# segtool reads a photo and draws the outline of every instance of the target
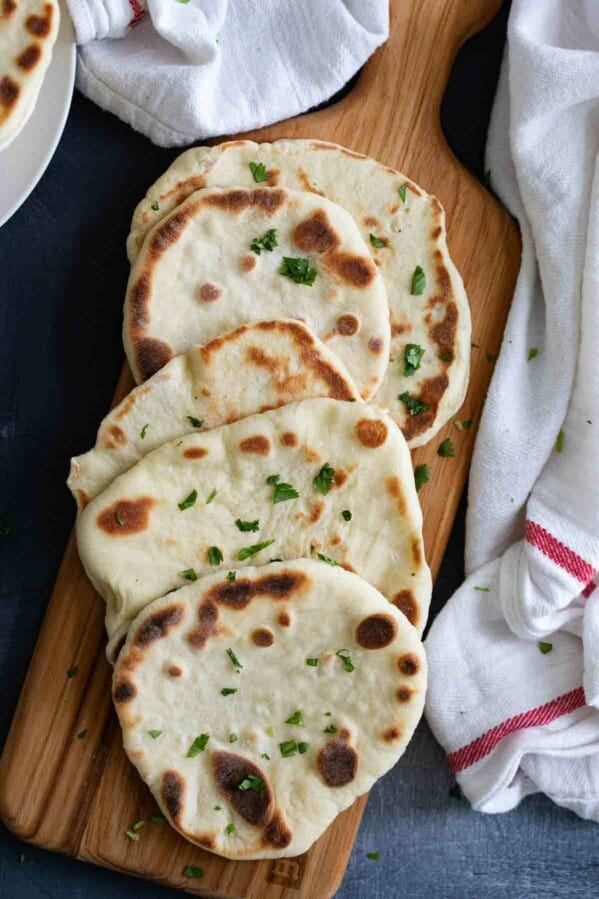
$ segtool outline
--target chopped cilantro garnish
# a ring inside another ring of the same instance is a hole
[[[421,266],[417,266],[414,271],[411,283],[411,295],[415,296],[423,294],[426,286],[426,279],[424,271]]]
[[[407,183],[403,183],[398,189],[398,191],[400,198],[404,204],[406,203],[407,189]]]
[[[420,368],[422,358],[425,353],[425,349],[416,344],[408,343],[404,349],[404,363],[403,376],[411,376]]]
[[[140,432],[140,437],[142,440],[145,439],[146,433],[150,423],[146,423],[143,427]]]
[[[366,857],[370,860],[379,860],[380,858],[380,853],[378,852],[368,852],[370,853],[366,853]]]
[[[80,740],[84,739],[87,734],[87,729],[85,729],[76,734],[76,740]]]
[[[131,830],[127,830],[126,833],[127,837],[131,840],[135,841],[139,841],[139,833],[135,832]]]
[[[317,271],[311,264],[308,258],[303,258],[283,257],[282,265],[279,270],[279,273],[289,278],[296,283],[311,286],[314,282],[317,276]]]
[[[123,527],[125,523],[121,517],[117,508],[114,513],[114,518],[117,523],[120,527]]]
[[[292,756],[296,754],[298,750],[298,743],[294,740],[289,740],[283,742],[279,744],[280,752],[283,757],[288,757]]]
[[[538,643],[538,647],[540,651],[543,655],[550,653],[553,649],[553,644],[549,642],[539,641]]]
[[[204,751],[209,740],[209,735],[204,733],[195,738],[190,747],[187,753],[187,758],[192,758],[198,755],[199,753]]]
[[[476,585],[475,584],[474,589],[480,592],[490,592],[490,588],[486,586],[480,586]]]
[[[336,652],[336,656],[340,659],[344,666],[346,672],[350,673],[354,671],[355,667],[350,657],[349,650],[343,649]]]
[[[67,670],[67,676],[69,679],[75,676],[79,673],[79,666],[75,666]]]
[[[451,362],[452,360],[452,354],[449,352],[446,352],[439,354],[439,359],[446,362]]]
[[[231,733],[229,736],[229,743],[232,744],[238,741],[238,735],[235,733]]]
[[[236,578],[236,572],[234,571],[229,571],[227,575],[226,576],[227,581],[231,582],[235,582]]]
[[[275,542],[273,538],[273,540],[264,541],[260,543],[242,548],[238,554],[239,561],[243,561],[253,556],[261,551]]]
[[[235,830],[235,824],[232,822],[230,822],[225,829],[225,833],[229,834],[233,833]]]
[[[262,758],[266,760],[270,760],[270,756],[266,753],[261,753],[260,758]]]
[[[428,464],[421,464],[415,468],[414,473],[416,491],[418,492],[424,484],[430,480],[430,470]]]
[[[265,166],[263,163],[250,162],[249,165],[253,178],[256,183],[259,183],[267,181],[269,176]]]
[[[298,742],[298,750],[300,754],[304,754],[309,749],[310,745],[309,743],[305,742],[301,741],[303,742]]]
[[[166,823],[166,819],[164,816],[160,815],[155,815],[150,817],[152,818],[150,819],[152,823],[158,823],[156,824]]]
[[[194,489],[182,502],[178,504],[179,510],[183,511],[193,507],[197,499],[197,490]]]
[[[445,458],[454,457],[455,455],[455,449],[452,440],[449,438],[445,438],[439,446],[437,452],[438,455]]]
[[[335,477],[335,469],[331,467],[328,463],[325,463],[313,480],[313,486],[321,495],[327,495],[329,492]]]
[[[238,518],[235,522],[238,529],[242,532],[257,532],[259,529],[259,520],[249,521],[245,521]]]
[[[139,833],[140,831],[143,827],[145,823],[145,820],[141,819],[132,824],[131,826],[131,830],[136,833]]]
[[[271,475],[266,479],[266,483],[274,487],[273,500],[273,504],[276,504],[293,499],[298,498],[299,494],[292,485],[284,482],[280,482],[280,475]]]
[[[337,732],[337,728],[335,725],[331,724],[325,728],[323,732],[325,733],[332,734]]]
[[[255,775],[249,775],[243,779],[238,786],[238,789],[242,791],[246,791],[250,790],[258,792],[264,791],[266,785],[263,779]]]
[[[406,391],[399,395],[398,394],[398,399],[405,404],[410,415],[413,416],[426,412],[429,408],[428,404],[418,400],[413,397]]]
[[[159,209],[159,203],[156,201],[154,201],[151,205],[151,209],[154,211],[158,211]]]
[[[305,726],[305,724],[301,710],[298,710],[292,714],[284,723],[294,725],[301,726]]]
[[[389,245],[386,240],[376,237],[374,234],[370,233],[369,237],[371,245],[376,248],[385,248]]]
[[[318,658],[307,658],[306,661],[306,665],[310,667],[316,667],[318,664]]]
[[[215,487],[210,493],[207,498],[206,501],[206,505],[210,504],[214,499],[216,496],[218,491]]]
[[[268,736],[273,737],[274,735],[274,730],[273,726],[268,726],[265,730]]]
[[[563,431],[564,430],[560,430],[557,436],[555,446],[555,451],[558,453],[562,453],[563,451],[565,440],[565,435]]]
[[[244,667],[239,661],[233,650],[231,648],[227,648],[226,652],[235,668],[240,669]]]
[[[186,865],[183,870],[183,876],[197,879],[203,877],[203,870],[199,867],[191,865]],[[178,1],[181,2],[181,0]]]
[[[261,255],[261,250],[272,251],[277,247],[276,233],[276,229],[269,229],[261,238],[257,238],[252,241],[249,248],[258,255]]]
[[[221,695],[226,696],[232,695],[236,693],[237,692],[237,688],[233,688],[225,687],[221,689]]]
[[[155,740],[156,739],[162,734],[162,730],[158,730],[154,729],[153,730],[149,730],[148,733],[151,737],[151,738]]]
[[[214,810],[218,811],[222,810],[222,807],[220,805],[216,805],[215,807],[214,805]]]
[[[201,428],[203,425],[204,421],[188,414],[187,418],[191,425],[196,428]]]
[[[318,552],[317,555],[318,559],[332,566],[337,566],[340,564],[330,556],[326,554]]]
[[[197,581],[197,575],[194,569],[187,569],[179,573],[180,577],[193,582]]]
[[[538,354],[538,348],[534,347],[529,349],[527,357],[527,361],[530,361],[535,358]]]
[[[352,512],[349,510],[343,510],[341,514],[342,514],[343,519],[346,521],[351,521],[352,519]]]
[[[454,422],[455,427],[459,430],[468,429],[472,426],[472,420],[467,420],[461,421],[456,419]]]
[[[215,546],[213,546],[208,549],[208,557],[210,565],[216,566],[220,565],[223,561],[223,555],[221,549]]]

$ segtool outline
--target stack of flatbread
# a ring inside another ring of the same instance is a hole
[[[170,822],[188,840],[228,858],[263,858],[302,854],[338,814],[395,764],[403,752],[422,713],[427,669],[421,640],[432,586],[422,541],[422,520],[408,447],[425,443],[461,405],[468,376],[470,320],[463,284],[448,255],[442,207],[405,176],[344,148],[315,141],[283,141],[270,145],[238,141],[184,152],[135,210],[128,247],[132,267],[124,308],[124,345],[137,386],[101,423],[95,448],[73,460],[68,483],[78,505],[78,548],[86,572],[105,601],[109,659],[114,666],[113,695],[127,753]]]
[[[60,12],[57,0],[0,0],[0,150],[8,146],[25,125],[34,109],[52,54],[58,31]]]

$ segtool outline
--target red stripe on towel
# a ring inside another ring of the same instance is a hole
[[[536,548],[552,561],[580,582],[587,584],[597,572],[592,566],[536,522],[527,520],[525,527],[525,537],[527,542]]]
[[[528,728],[545,725],[568,713],[582,707],[586,704],[582,686],[571,691],[543,705],[508,719],[500,724],[495,726],[470,743],[456,751],[447,755],[449,765],[453,772],[457,773],[474,764],[489,754],[503,738],[517,731]]]
[[[129,2],[133,12],[133,17],[129,24],[128,28],[133,28],[141,22],[145,15],[145,10],[142,6],[140,0],[129,0]]]

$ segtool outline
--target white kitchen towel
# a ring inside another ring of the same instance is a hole
[[[233,0],[71,0],[67,0],[79,42],[77,85],[86,96],[162,146],[185,145],[201,139],[258,128],[298,114],[326,100],[339,91],[388,36],[388,0]]]
[[[497,365],[481,420],[470,477],[466,556],[467,581],[438,617],[427,640],[432,683],[426,715],[474,807],[487,811],[508,810],[529,792],[543,790],[557,802],[599,821],[599,715],[587,707],[599,705],[599,591],[592,592],[599,565],[599,369],[596,352],[599,310],[599,4],[576,0],[514,0],[508,28],[508,43],[489,134],[487,161],[494,189],[520,223],[523,247],[522,265]],[[538,641],[551,649],[543,656]]]

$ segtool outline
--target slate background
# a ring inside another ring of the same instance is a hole
[[[122,298],[128,272],[124,248],[131,212],[139,197],[179,152],[159,149],[76,94],[62,142],[41,183],[20,211],[0,231],[0,519],[13,525],[14,533],[0,540],[0,739],[6,736],[74,516],[74,505],[64,485],[70,456],[93,445],[97,425],[108,408],[122,363],[120,336]],[[515,811],[505,816],[482,816],[448,794],[452,781],[441,752],[423,722],[401,764],[374,788],[339,897],[377,899],[405,895],[413,899],[579,899],[599,893],[597,829],[539,797],[529,798]],[[131,899],[141,893],[145,899],[167,899],[181,894],[26,846],[0,825],[0,896],[4,899]],[[494,23],[464,46],[457,57],[442,107],[442,124],[455,154],[482,179],[484,142],[505,38],[507,3]],[[443,605],[462,578],[464,507],[463,503],[434,593],[433,614]],[[381,852],[378,863],[365,858],[369,851]]]

